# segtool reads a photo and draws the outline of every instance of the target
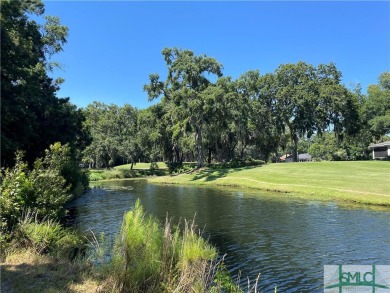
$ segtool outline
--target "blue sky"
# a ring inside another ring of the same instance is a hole
[[[361,83],[364,93],[368,84],[375,84],[380,73],[390,70],[390,2],[336,2],[262,2],[258,1],[244,2],[188,2],[76,1],[46,1],[46,14],[60,17],[62,24],[69,26],[69,39],[62,52],[52,58],[62,64],[63,69],[54,73],[66,79],[58,94],[59,97],[70,97],[71,102],[80,107],[84,107],[94,101],[122,105],[127,103],[139,108],[148,108],[147,94],[143,90],[143,85],[147,83],[149,74],[157,72],[164,77],[166,73],[166,67],[161,52],[165,47],[176,47],[193,50],[197,54],[205,54],[216,58],[224,67],[224,75],[236,78],[247,70],[258,69],[263,74],[273,71],[281,64],[303,61],[315,65],[322,63],[334,62],[343,75],[343,83],[348,86],[352,83]]]

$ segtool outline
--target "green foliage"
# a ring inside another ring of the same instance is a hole
[[[22,155],[19,153],[16,158],[16,163],[14,168],[6,170],[2,181],[1,190],[2,195],[1,199],[2,213],[2,232],[9,233],[19,221],[24,211],[31,209],[40,218],[46,217],[51,218],[59,217],[63,211],[63,205],[70,199],[69,189],[64,178],[59,174],[58,170],[37,168],[30,172],[27,168],[27,164],[22,161]]]
[[[1,132],[1,153],[3,166],[12,166],[14,162],[14,155],[17,150],[24,150],[26,159],[31,165],[36,158],[42,156],[45,149],[58,140],[63,144],[69,143],[74,150],[85,147],[89,140],[88,135],[81,126],[84,119],[82,112],[69,102],[69,99],[61,99],[56,97],[56,93],[62,80],[54,80],[48,76],[48,72],[53,68],[54,64],[48,60],[52,55],[61,51],[63,46],[66,42],[68,31],[67,27],[61,25],[58,18],[48,16],[43,20],[44,24],[40,24],[31,17],[33,13],[36,20],[43,16],[44,8],[42,1],[14,1],[6,0],[1,2]]]
[[[284,131],[288,128],[291,140],[293,160],[297,162],[297,151],[299,138],[306,136],[309,138],[315,133],[322,133],[332,124],[335,133],[341,137],[345,134],[352,134],[357,133],[359,127],[358,105],[356,97],[341,84],[341,72],[337,70],[336,66],[332,63],[328,65],[321,64],[316,67],[299,61],[297,64],[285,64],[280,66],[275,72],[275,83],[273,89],[275,92],[275,103],[277,111],[276,122],[280,130]]]
[[[347,151],[338,141],[334,133],[323,133],[323,135],[315,137],[313,141],[308,150],[308,152],[314,160],[340,161],[349,159]]]
[[[211,293],[216,292],[221,292],[223,289],[223,292],[232,293],[241,293],[243,292],[239,286],[238,284],[235,284],[230,275],[227,269],[225,264],[222,262],[218,265],[218,268],[215,275],[213,288],[210,291]]]
[[[45,157],[42,159],[38,159],[35,161],[34,170],[41,169],[54,170],[60,174],[66,181],[66,185],[68,185],[70,189],[71,194],[75,196],[81,195],[88,186],[89,184],[87,172],[85,170],[81,169],[78,162],[74,157],[72,153],[72,149],[67,145],[62,145],[57,142],[50,146],[49,150],[45,150]]]
[[[33,204],[33,198],[35,197],[32,184],[29,179],[27,165],[22,159],[23,155],[20,152],[16,154],[16,162],[14,168],[5,170],[4,174],[1,181],[1,195],[0,199],[1,211],[1,241],[3,242],[10,239],[10,235],[8,232],[15,226],[22,214],[25,207]]]
[[[210,80],[206,78],[206,75],[214,75],[218,77],[222,76],[222,66],[216,59],[205,56],[196,56],[191,50],[183,50],[176,48],[166,48],[162,51],[168,70],[168,76],[165,82],[160,81],[158,74],[150,74],[150,84],[144,86],[144,90],[147,91],[150,101],[163,95],[163,101],[166,114],[169,118],[172,129],[172,135],[171,139],[175,142],[185,136],[185,129],[188,125],[195,134],[195,141],[196,147],[198,168],[203,166],[204,155],[203,128],[206,121],[205,112],[207,112],[207,101],[208,97],[207,90],[212,84]],[[182,160],[176,158],[177,163]]]
[[[193,51],[174,48],[165,48],[162,53],[166,62],[168,74],[166,80],[161,80],[158,74],[149,75],[150,82],[143,87],[151,100],[161,97],[161,102],[146,109],[137,111],[128,105],[121,107],[94,102],[84,111],[88,117],[85,126],[91,131],[94,143],[84,151],[84,162],[93,167],[111,167],[117,164],[157,161],[170,161],[169,173],[177,173],[189,171],[188,166],[180,166],[182,161],[197,161],[197,167],[230,161],[233,167],[249,165],[236,162],[247,158],[260,159],[267,162],[272,158],[276,158],[278,151],[291,152],[297,161],[297,153],[307,153],[313,137],[332,130],[337,138],[337,145],[334,150],[329,151],[329,146],[321,146],[318,140],[312,150],[318,158],[335,160],[354,159],[368,159],[367,147],[374,137],[378,141],[388,130],[388,113],[389,74],[385,73],[380,76],[379,85],[370,86],[368,97],[363,96],[358,89],[350,91],[341,82],[341,73],[333,63],[314,66],[301,61],[295,64],[282,64],[272,73],[261,75],[258,70],[251,70],[241,75],[237,80],[222,76],[222,66],[213,58],[205,56],[196,56]],[[214,80],[209,79],[210,74],[215,76]],[[135,177],[129,174],[123,177]],[[122,179],[122,175],[114,175]],[[94,175],[93,180],[99,177]]]
[[[117,287],[125,292],[222,292],[229,282],[225,280],[218,283],[218,287],[214,283],[214,276],[217,269],[214,261],[217,255],[216,250],[203,239],[196,231],[196,227],[193,222],[185,222],[184,229],[181,233],[179,227],[173,228],[168,220],[162,228],[153,217],[146,215],[138,199],[133,210],[127,213],[124,218],[120,234],[116,242],[110,267],[107,271],[116,279]],[[226,291],[230,293],[239,291]]]
[[[10,234],[22,217],[23,213],[29,210],[36,215],[37,219],[55,219],[63,216],[65,203],[71,199],[71,191],[77,191],[76,187],[83,186],[82,180],[85,180],[84,173],[77,169],[75,163],[72,159],[69,147],[56,143],[47,150],[44,158],[37,159],[34,164],[34,168],[30,171],[23,159],[23,154],[19,152],[16,155],[16,162],[14,167],[6,169],[2,177],[1,188],[2,195],[0,201],[2,208],[1,218],[2,224],[1,228],[3,240],[10,238]],[[72,173],[68,173],[71,169]]]
[[[76,256],[76,254],[84,250],[86,246],[85,237],[82,237],[77,231],[65,228],[54,220],[45,220],[40,222],[33,218],[31,214],[27,214],[24,220],[19,223],[15,232],[15,237],[14,241],[17,246],[21,246],[24,248],[31,248],[40,254],[44,254],[48,253],[55,256],[68,258],[72,258]]]
[[[96,181],[103,180],[105,179],[103,175],[102,176],[101,172],[97,172],[94,170],[95,171],[90,170],[89,173],[89,180],[92,181]]]
[[[226,163],[219,165],[223,168],[237,168],[253,166],[259,166],[265,164],[265,162],[261,160],[248,159],[246,160],[234,159]]]
[[[385,72],[380,75],[378,79],[379,81],[379,85],[370,85],[368,88],[368,96],[364,101],[362,107],[362,111],[363,123],[366,123],[366,127],[369,129],[372,135],[376,140],[382,136],[390,133],[390,85],[390,72]]]
[[[159,279],[161,264],[161,254],[160,249],[162,245],[162,232],[155,220],[150,217],[146,217],[143,210],[138,201],[133,211],[127,213],[124,217],[122,227],[115,250],[113,257],[113,263],[119,267],[116,271],[121,274],[117,277],[121,280],[121,285],[129,292],[152,292],[158,290],[159,284]]]
[[[93,139],[91,144],[84,150],[83,156],[83,160],[85,164],[95,168],[103,167],[108,168],[120,163],[132,162],[136,162],[140,153],[137,134],[137,110],[129,105],[124,105],[122,108],[115,105],[107,105],[103,103],[95,102],[87,106],[84,112],[86,117],[84,126],[91,134]]]

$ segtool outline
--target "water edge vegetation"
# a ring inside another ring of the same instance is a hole
[[[184,221],[184,228],[173,227],[168,217],[164,226],[151,216],[146,214],[138,199],[134,209],[125,214],[121,229],[113,246],[108,244],[103,234],[98,241],[95,236],[87,242],[85,237],[71,229],[65,228],[55,221],[38,221],[29,215],[18,225],[14,239],[15,246],[7,251],[4,262],[1,263],[2,271],[2,290],[9,292],[45,291],[74,292],[226,292],[238,293],[244,292],[236,282],[232,280],[223,262],[223,258],[218,258],[218,251],[200,236],[200,232],[193,221]],[[252,284],[248,283],[248,292],[258,292],[258,277]],[[81,250],[74,254],[76,248]]]

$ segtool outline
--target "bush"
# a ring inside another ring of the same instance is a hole
[[[261,160],[257,160],[249,158],[249,159],[242,160],[240,159],[234,159],[228,162],[221,164],[212,165],[209,167],[215,168],[213,169],[226,168],[238,168],[254,166],[259,166],[265,164],[265,161]]]
[[[85,238],[73,230],[62,227],[56,220],[47,220],[40,222],[35,218],[35,220],[29,213],[22,222],[20,222],[15,232],[15,237],[14,241],[20,246],[24,248],[31,248],[36,252],[40,254],[50,254],[59,257],[73,259],[77,254],[85,249],[86,245]]]
[[[34,165],[34,169],[43,169],[52,170],[59,173],[65,180],[68,187],[69,185],[70,192],[73,196],[80,196],[89,185],[89,180],[88,176],[87,171],[80,168],[79,163],[72,154],[70,147],[67,145],[62,145],[58,142],[50,146],[49,150],[45,150],[45,156],[41,159],[37,159]]]
[[[166,164],[168,167],[169,174],[178,174],[191,171],[197,168],[197,163],[191,162],[167,162]]]
[[[104,178],[101,173],[93,172],[90,171],[89,174],[89,180],[92,181],[96,181],[103,180]]]
[[[166,162],[166,164],[168,168],[169,173],[171,174],[179,169],[183,166],[183,163],[181,162]]]
[[[87,184],[86,174],[76,168],[76,164],[71,155],[69,147],[57,143],[50,146],[50,149],[45,151],[45,157],[35,160],[34,167],[30,172],[27,165],[23,160],[23,153],[19,151],[16,155],[16,162],[14,167],[6,170],[2,174],[0,191],[2,195],[0,199],[0,204],[2,208],[1,217],[1,243],[10,240],[11,233],[19,222],[24,212],[28,210],[32,211],[36,216],[38,220],[47,219],[57,219],[64,215],[64,206],[72,197],[72,191],[79,194],[84,191],[85,184]]]

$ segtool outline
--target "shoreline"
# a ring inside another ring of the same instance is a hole
[[[350,162],[327,162],[321,163],[268,165],[252,168],[224,169],[210,169],[206,168],[187,174],[146,178],[148,182],[155,184],[224,187],[239,189],[257,190],[273,194],[278,197],[299,198],[309,200],[332,201],[379,206],[390,207],[390,193],[386,193],[390,188],[390,182],[385,181],[390,174],[387,170],[390,166],[375,162],[358,163]],[[378,174],[382,175],[383,180],[378,178]],[[359,166],[355,170],[350,166]]]
[[[189,183],[166,181],[167,182],[159,181],[150,180],[147,178],[145,179],[150,183],[160,185],[192,186],[205,187],[211,187],[222,188],[226,187],[237,190],[246,189],[252,191],[260,191],[265,192],[269,195],[274,195],[275,197],[286,198],[292,198],[308,200],[312,200],[324,202],[333,202],[350,204],[365,205],[373,207],[378,207],[389,208],[390,212],[390,202],[378,203],[369,199],[365,200],[355,200],[349,196],[345,197],[338,197],[330,195],[323,195],[309,194],[299,193],[292,191],[275,189],[255,187],[251,187],[239,184],[225,184],[195,183],[187,182]],[[104,180],[107,181],[113,181],[111,180]]]
[[[92,188],[101,182],[128,181],[133,181],[144,180],[152,184],[161,185],[190,186],[218,188],[227,188],[239,191],[243,189],[251,192],[258,191],[264,192],[275,197],[284,198],[294,198],[308,200],[312,200],[324,202],[334,202],[350,204],[365,205],[375,207],[390,208],[390,195],[383,194],[367,193],[355,191],[357,193],[347,194],[343,193],[343,190],[335,189],[335,194],[321,194],[298,192],[293,190],[273,188],[266,187],[252,186],[237,183],[233,184],[215,183],[216,184],[205,182],[182,182],[184,181],[177,182],[170,179],[181,175],[175,175],[173,176],[168,176],[129,178],[124,178],[108,179],[93,181],[90,184]],[[376,198],[368,198],[362,199],[363,195],[374,196]],[[385,199],[385,202],[378,202],[379,199]],[[342,194],[341,196],[337,196],[338,192]],[[168,178],[165,182],[164,178]],[[354,197],[358,197],[355,200]]]

